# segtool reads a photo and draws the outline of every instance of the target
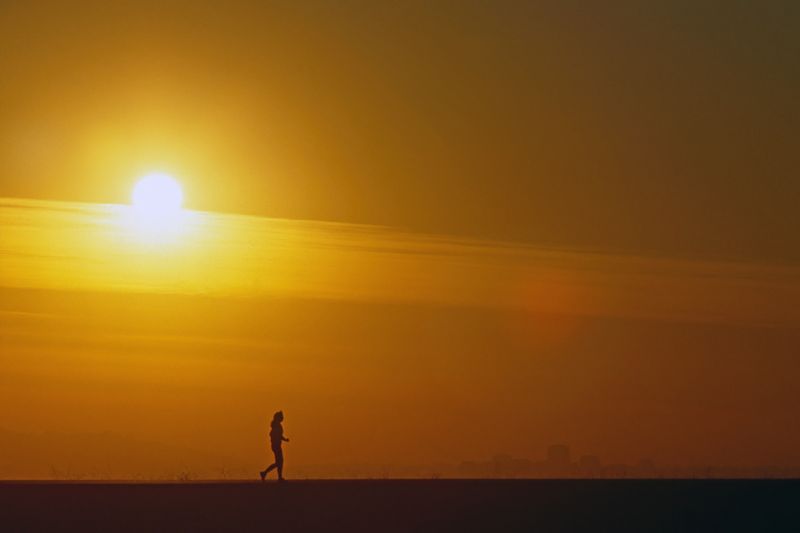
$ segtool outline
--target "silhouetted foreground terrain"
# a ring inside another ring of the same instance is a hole
[[[185,530],[232,530],[293,531],[306,529],[332,531],[509,531],[800,531],[800,480],[344,480],[338,481],[292,481],[286,484],[249,482],[151,484],[147,483],[80,483],[0,482],[1,531],[42,530],[120,531]]]

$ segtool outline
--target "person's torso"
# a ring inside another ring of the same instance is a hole
[[[271,425],[270,438],[273,446],[281,444],[282,440],[283,432],[281,424],[277,423],[278,424],[274,423]]]

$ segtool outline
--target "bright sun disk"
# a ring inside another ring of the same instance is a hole
[[[172,177],[163,173],[153,173],[139,179],[134,187],[131,200],[132,204],[131,208],[122,210],[121,224],[131,233],[129,233],[137,242],[148,245],[159,245],[177,242],[179,238],[187,231],[191,213],[182,209],[183,193],[180,184]]]
[[[169,175],[161,173],[154,173],[141,178],[135,185],[132,195],[132,203],[135,209],[145,215],[159,217],[172,215],[180,211],[183,201],[183,192],[177,181]]]

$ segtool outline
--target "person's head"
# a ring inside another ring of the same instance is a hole
[[[283,412],[281,411],[279,411],[275,413],[273,417],[273,422],[282,422],[284,418]]]

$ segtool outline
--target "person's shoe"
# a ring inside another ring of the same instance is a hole
[[[264,481],[266,476],[267,472],[266,470],[259,472],[262,482]]]
[[[282,477],[281,477],[276,481],[281,482],[286,482],[286,479]]]

